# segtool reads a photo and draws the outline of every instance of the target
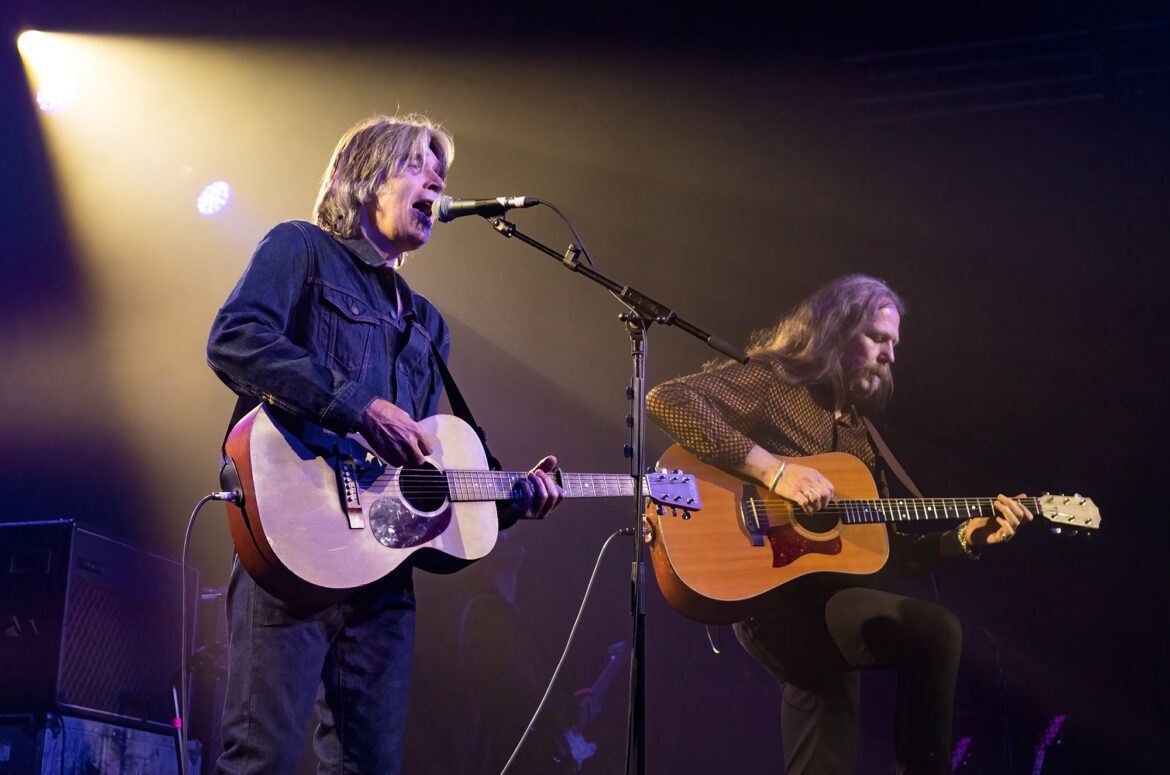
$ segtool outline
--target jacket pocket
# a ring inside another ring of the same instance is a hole
[[[331,363],[353,380],[362,380],[368,363],[369,352],[379,321],[377,314],[364,298],[330,286],[322,286],[322,296],[327,332],[326,353]]]

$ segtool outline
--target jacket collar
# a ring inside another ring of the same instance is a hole
[[[351,238],[335,238],[351,252],[357,256],[366,264],[371,267],[382,267],[391,265],[363,235]]]

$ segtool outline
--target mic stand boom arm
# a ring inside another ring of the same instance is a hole
[[[563,255],[516,229],[515,225],[501,217],[488,219],[494,229],[505,237],[514,237],[559,261],[568,269],[583,275],[609,290],[633,310],[637,316],[650,322],[676,327],[688,333],[729,358],[746,364],[749,356],[741,349],[705,331],[677,315],[673,310],[629,286],[620,285],[592,268],[581,263],[579,259],[580,249],[572,244]]]
[[[626,455],[631,458],[631,469],[634,485],[634,558],[631,577],[631,616],[633,624],[629,688],[629,707],[625,775],[645,775],[645,717],[644,616],[645,565],[642,553],[645,539],[643,473],[646,469],[644,461],[645,396],[645,332],[651,323],[675,326],[701,340],[717,351],[744,364],[749,359],[746,353],[677,316],[673,310],[630,287],[620,285],[579,261],[580,248],[571,244],[563,255],[524,234],[502,217],[488,218],[495,230],[506,237],[514,237],[559,261],[568,269],[583,275],[609,290],[633,311],[619,316],[628,329],[632,346],[633,377],[626,391],[632,407],[625,423],[631,428],[631,443],[626,449]]]

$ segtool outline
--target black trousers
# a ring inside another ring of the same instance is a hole
[[[849,588],[830,593],[805,595],[784,608],[784,614],[745,620],[734,627],[741,645],[784,685],[781,726],[788,775],[847,775],[852,772],[857,751],[860,669],[896,669],[898,682],[895,715],[895,750],[901,775],[939,775],[952,772],[949,758],[955,686],[962,641],[961,624],[952,613],[933,603],[866,588]]]

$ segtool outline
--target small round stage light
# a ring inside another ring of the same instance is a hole
[[[196,208],[200,214],[206,217],[216,216],[225,210],[230,203],[232,192],[230,185],[224,181],[216,181],[205,186],[198,196]]]
[[[71,105],[77,94],[76,82],[71,76],[65,73],[57,73],[48,76],[41,81],[37,89],[36,100],[40,109],[47,113],[57,113],[63,111]]]

